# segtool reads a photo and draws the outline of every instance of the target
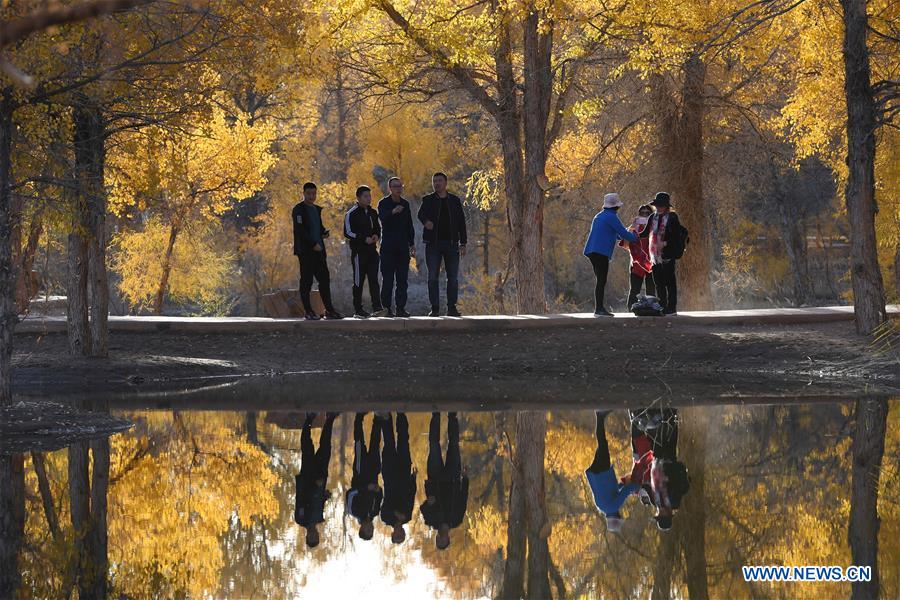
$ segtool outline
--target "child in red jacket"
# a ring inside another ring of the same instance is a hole
[[[630,310],[642,288],[646,284],[646,295],[655,296],[655,287],[651,273],[652,269],[649,253],[649,238],[643,236],[638,243],[629,243],[623,240],[618,244],[629,249],[631,256],[630,290],[627,301],[627,306]],[[646,228],[649,218],[653,211],[651,205],[642,205],[638,211],[638,215],[633,221],[629,229],[639,234]]]

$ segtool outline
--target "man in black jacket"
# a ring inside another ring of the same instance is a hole
[[[367,186],[359,186],[356,191],[356,204],[345,214],[344,227],[345,236],[349,241],[354,278],[352,288],[355,317],[366,318],[373,316],[364,310],[362,304],[362,288],[366,279],[368,279],[370,295],[374,316],[384,316],[387,312],[382,308],[378,279],[379,255],[376,247],[381,235],[381,228],[377,212],[371,208],[371,189]]]
[[[405,308],[407,300],[408,277],[410,258],[415,256],[415,234],[409,202],[401,196],[403,185],[399,177],[391,177],[388,182],[390,193],[378,203],[378,212],[382,225],[381,260],[382,286],[381,299],[382,306],[387,310],[387,316],[391,317],[395,315],[391,310],[394,281],[396,280],[396,316],[403,317],[410,317]]]
[[[652,463],[649,471],[650,481],[643,485],[644,495],[656,509],[655,519],[660,530],[671,530],[675,510],[679,509],[683,498],[690,488],[690,479],[685,464],[678,460],[677,452],[679,421],[678,409],[660,408],[646,408],[629,411],[631,422],[633,449],[636,441],[643,437],[648,441],[652,457]]]
[[[382,522],[392,528],[391,541],[396,544],[402,543],[407,537],[403,526],[411,520],[417,487],[417,472],[412,466],[409,444],[408,422],[405,413],[399,412],[396,418],[396,438],[391,414],[381,420],[383,430],[384,442],[382,453],[382,475],[384,487],[384,497],[380,513]]]
[[[364,438],[363,421],[365,413],[357,413],[354,422],[354,459],[351,484],[345,496],[346,508],[359,522],[359,537],[364,540],[371,540],[374,532],[374,517],[379,514],[383,498],[383,492],[377,481],[381,470],[380,450],[382,429],[379,422],[381,417],[376,414],[370,434],[369,446],[367,449]]]
[[[320,318],[312,309],[310,298],[313,279],[318,281],[320,295],[326,311],[325,319],[339,319],[344,318],[333,308],[330,289],[330,275],[327,264],[327,259],[324,240],[328,237],[329,231],[324,227],[321,215],[323,209],[315,203],[318,189],[313,182],[305,182],[303,188],[304,200],[293,207],[292,214],[294,254],[299,258],[300,272],[299,291],[307,320],[316,320]]]
[[[426,262],[428,270],[428,290],[431,309],[429,316],[440,317],[440,306],[438,282],[442,261],[447,273],[447,292],[448,316],[461,317],[456,305],[458,297],[458,273],[460,256],[465,256],[467,240],[466,221],[460,198],[447,192],[447,175],[441,172],[433,174],[433,183],[434,193],[424,196],[417,216],[424,226],[423,237],[426,247]]]
[[[434,412],[431,417],[429,433],[429,452],[427,462],[427,476],[424,486],[427,500],[419,507],[425,524],[437,530],[435,541],[438,550],[443,550],[450,546],[450,530],[461,525],[466,512],[469,482],[466,469],[462,467],[459,443],[459,423],[455,412],[448,413],[448,444],[446,461],[443,461],[440,440],[440,413]]]
[[[651,204],[655,209],[655,213],[650,216],[647,226],[640,232],[640,237],[650,237],[649,250],[652,267],[652,275],[658,297],[666,315],[677,315],[677,305],[676,260],[682,255],[675,250],[685,241],[681,240],[682,230],[677,214],[671,211],[670,195],[665,192],[658,192]]]
[[[331,451],[333,425],[338,413],[328,412],[321,432],[318,451],[316,451],[311,438],[311,426],[316,413],[307,413],[301,436],[301,471],[295,476],[296,490],[295,512],[294,521],[306,529],[306,543],[309,548],[317,547],[320,540],[318,524],[324,522],[324,506],[330,495],[326,488]]]

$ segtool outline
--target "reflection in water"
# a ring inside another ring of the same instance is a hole
[[[845,597],[852,591],[850,583],[767,584],[743,582],[741,565],[874,564],[877,555],[880,580],[860,586],[862,596],[898,597],[900,558],[897,461],[900,447],[896,408],[863,400],[857,408],[835,405],[634,409],[612,412],[326,415],[231,413],[152,412],[126,415],[138,424],[133,431],[48,454],[0,456],[0,597],[84,597],[247,597],[346,596],[357,593],[444,597],[592,597],[596,598]],[[424,485],[417,485],[416,466],[427,468]]]

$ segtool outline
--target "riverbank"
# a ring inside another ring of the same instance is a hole
[[[17,333],[14,357],[13,391],[21,396],[113,393],[117,395],[204,387],[246,376],[288,380],[301,396],[306,391],[335,398],[424,397],[449,393],[488,400],[507,389],[511,396],[542,398],[589,395],[612,385],[647,382],[666,387],[679,382],[709,379],[727,387],[730,381],[752,383],[758,390],[811,381],[828,389],[877,391],[889,394],[900,393],[900,364],[896,349],[878,349],[856,334],[852,322],[735,325],[727,322],[708,324],[682,316],[656,319],[591,319],[560,326],[535,326],[530,318],[528,327],[474,327],[422,330],[367,330],[378,321],[334,323],[344,329],[317,327],[327,323],[306,323],[286,331],[230,333],[178,332],[167,329],[143,332],[111,331],[109,359],[70,358],[64,333]]]

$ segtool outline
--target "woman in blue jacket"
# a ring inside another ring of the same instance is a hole
[[[621,480],[617,479],[615,471],[611,464],[608,443],[606,439],[605,419],[610,411],[596,411],[596,427],[597,449],[592,463],[584,473],[592,491],[596,506],[605,517],[607,525],[607,532],[619,532],[624,520],[620,511],[629,495],[637,493],[640,489],[640,482],[635,477],[635,472]]]
[[[591,262],[596,277],[595,294],[595,317],[614,315],[605,308],[604,301],[605,287],[608,273],[609,265],[616,243],[620,239],[634,243],[638,242],[638,236],[634,233],[627,230],[617,216],[617,211],[623,204],[616,192],[604,195],[603,210],[595,215],[584,249],[584,255],[588,257]]]

